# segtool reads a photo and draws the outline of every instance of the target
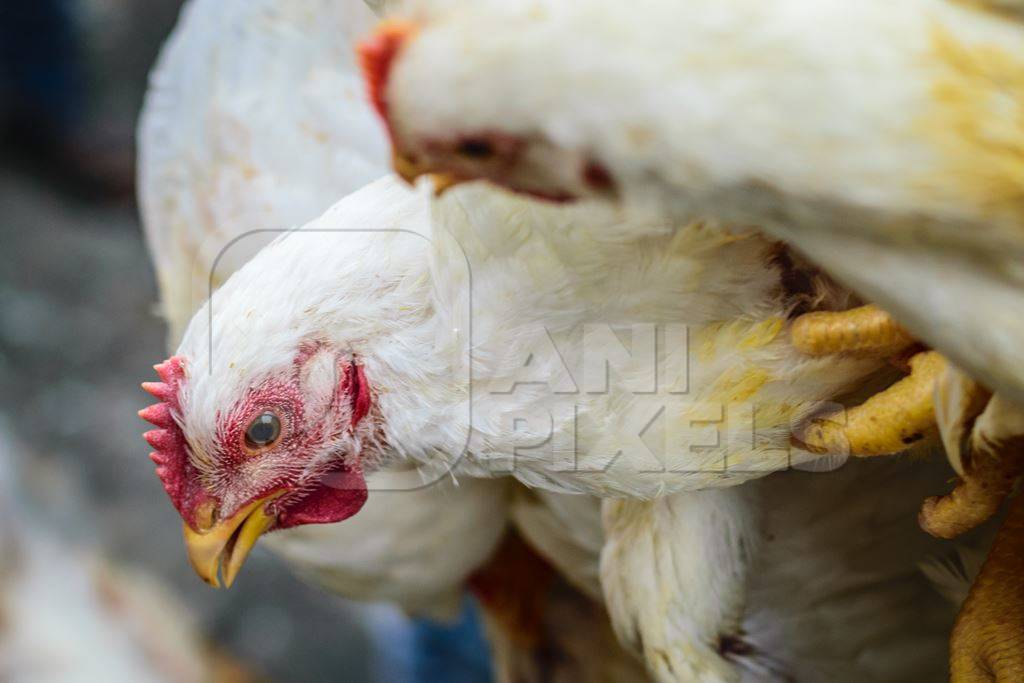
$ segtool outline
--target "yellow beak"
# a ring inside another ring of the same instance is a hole
[[[183,530],[186,549],[190,564],[201,579],[213,587],[220,588],[218,573],[222,573],[225,587],[230,587],[259,537],[271,527],[276,518],[265,510],[266,504],[281,496],[285,491],[279,491],[266,497],[254,501],[241,509],[230,518],[218,522],[207,531],[200,533],[185,524]]]
[[[411,160],[405,156],[397,153],[393,155],[392,164],[396,173],[410,185],[415,185],[419,177],[426,175],[430,177],[434,185],[434,197],[439,197],[447,190],[461,182],[459,178],[454,175],[445,173],[431,173],[428,168]]]

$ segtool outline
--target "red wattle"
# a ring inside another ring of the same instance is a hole
[[[297,503],[280,512],[278,516],[277,528],[288,528],[308,524],[324,524],[340,522],[356,514],[366,502],[368,495],[366,484],[361,472],[357,470],[346,470],[330,473],[323,478],[319,486]]]

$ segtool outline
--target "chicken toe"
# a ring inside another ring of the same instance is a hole
[[[967,455],[962,465],[962,476],[954,490],[945,496],[926,499],[919,516],[922,529],[935,536],[950,539],[968,531],[989,519],[1011,492],[1015,483],[1024,470],[1024,413],[997,395],[990,400],[972,427]]]
[[[814,453],[847,454],[862,457],[894,454],[903,451],[936,430],[934,403],[934,390],[936,381],[946,365],[945,359],[935,351],[918,353],[910,359],[910,374],[859,405],[849,409],[841,408],[813,418],[804,425],[796,440],[798,445]]]
[[[851,310],[835,312],[829,311],[817,311],[803,314],[794,321],[791,330],[792,343],[800,351],[813,357],[843,353],[882,358],[892,357],[916,344],[914,338],[887,313],[873,305],[865,305]]]

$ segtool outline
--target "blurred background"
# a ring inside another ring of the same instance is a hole
[[[3,0],[0,13],[0,307],[0,681],[141,680],[411,681],[425,679],[416,643],[438,637],[432,626],[415,626],[390,607],[355,605],[300,583],[258,546],[242,579],[231,591],[214,591],[201,584],[186,563],[178,518],[152,471],[136,412],[150,401],[138,387],[163,355],[165,329],[154,313],[157,291],[139,225],[133,187],[134,129],[149,69],[181,6],[178,0]],[[460,681],[485,680],[486,663],[462,662]]]

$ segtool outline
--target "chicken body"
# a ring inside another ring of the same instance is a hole
[[[352,56],[338,36],[353,38],[373,24],[374,16],[362,3],[292,2],[217,2],[190,2],[155,68],[140,129],[140,185],[145,227],[160,279],[162,304],[174,344],[208,292],[284,230],[317,216],[339,196],[386,172],[386,153],[379,125],[362,101]],[[466,578],[490,556],[505,530],[507,487],[502,481],[469,481],[461,488],[444,481],[426,488],[414,468],[381,471],[370,484],[382,493],[351,525],[300,528],[275,535],[270,545],[303,574],[350,598],[392,601],[413,612],[448,615],[459,605]],[[457,552],[440,552],[446,540],[458,539]]]
[[[461,178],[487,178],[520,190],[554,197],[616,196],[637,210],[667,211],[682,219],[706,218],[759,227],[801,250],[829,273],[893,314],[917,336],[947,354],[974,377],[1024,404],[1024,372],[1015,352],[1024,336],[1024,284],[1018,266],[1024,253],[1024,48],[1024,21],[1017,2],[901,1],[783,0],[772,3],[650,0],[637,3],[578,2],[574,3],[408,2],[399,16],[412,22],[404,37],[396,38],[389,70],[377,80],[377,101],[383,104],[397,152],[419,169],[450,172]]]
[[[884,367],[877,359],[809,359],[792,348],[785,333],[788,313],[808,294],[786,291],[787,266],[775,259],[777,246],[754,233],[734,233],[711,226],[659,224],[622,227],[618,213],[596,205],[574,210],[540,205],[473,187],[447,197],[431,221],[428,198],[386,178],[346,198],[322,217],[265,248],[221,288],[193,320],[177,352],[189,362],[188,389],[182,393],[181,422],[195,450],[213,453],[217,438],[216,407],[229,405],[243,390],[292,361],[293,350],[305,339],[316,339],[358,358],[374,391],[382,440],[367,444],[367,470],[398,456],[430,467],[485,476],[511,473],[528,485],[560,491],[648,499],[666,493],[736,484],[813,458],[789,445],[790,428],[824,403],[855,390]],[[721,442],[704,444],[710,433],[692,429],[698,423],[721,424]],[[747,404],[758,404],[759,414],[713,415],[710,406],[740,410]],[[811,293],[824,302],[845,300],[845,294],[825,287]],[[199,461],[197,465],[213,477],[217,463]]]
[[[785,468],[790,461],[764,446],[786,446],[789,428],[756,432],[748,443],[723,433],[720,452],[695,451],[719,464],[735,454],[745,466],[737,472],[687,463],[688,449],[621,450],[626,466],[661,452],[672,468],[653,472],[627,468],[619,479],[617,469],[570,471],[550,465],[552,453],[521,455],[551,434],[516,433],[514,415],[529,423],[539,406],[555,405],[559,383],[572,376],[572,355],[557,372],[536,341],[522,332],[537,324],[550,341],[584,325],[599,304],[563,305],[586,260],[579,244],[628,250],[605,233],[600,240],[580,236],[558,249],[558,238],[529,258],[521,253],[507,263],[479,243],[457,250],[451,238],[462,220],[468,235],[494,234],[473,228],[470,216],[494,220],[522,238],[518,249],[553,235],[574,235],[571,215],[586,216],[577,225],[600,230],[601,208],[560,209],[499,195],[490,206],[478,187],[452,192],[435,209],[451,219],[428,221],[430,199],[386,178],[348,197],[306,228],[290,233],[260,252],[213,296],[213,325],[206,309],[195,317],[178,353],[189,361],[191,398],[183,405],[182,425],[199,450],[216,448],[209,420],[216,410],[199,407],[227,400],[292,358],[287,349],[312,336],[359,358],[378,399],[380,437],[357,454],[366,471],[412,460],[426,471],[450,471],[461,477],[512,475],[532,486],[558,492],[582,491],[609,499],[603,521],[602,590],[621,638],[647,648],[648,661],[662,648],[667,664],[655,673],[663,680],[736,680],[742,673],[718,647],[743,637],[748,591],[763,558],[761,524],[771,509],[761,504],[757,488],[727,486]],[[784,390],[795,391],[807,380],[805,398],[827,386],[854,389],[879,369],[875,362],[849,361],[847,376],[838,376],[841,365],[789,357],[781,319],[775,333],[749,341],[756,324],[742,320],[720,325],[709,308],[709,319],[692,333],[695,340],[716,333],[696,347],[685,401],[668,404],[680,416],[715,392],[716,370],[727,373],[743,362],[764,361],[771,370],[792,369]],[[705,235],[701,227],[655,232],[651,251],[596,267],[592,291],[603,310],[633,323],[629,311],[655,311],[655,287],[624,287],[617,278],[640,274],[657,282],[658,268],[686,267],[695,253],[665,246],[683,236]],[[617,378],[608,383],[619,396],[571,394],[579,412],[602,417],[595,422],[623,444],[629,436],[620,417],[631,396]],[[713,250],[739,245],[727,261],[737,264],[747,248],[753,265],[766,247],[757,236],[728,237],[723,233],[710,238]],[[528,270],[546,262],[579,265],[571,275],[521,288]],[[663,320],[675,320],[686,300],[675,288]],[[475,278],[473,288],[442,276],[452,271]],[[576,548],[593,548],[593,534],[584,532]],[[271,342],[280,344],[280,357],[265,357]],[[482,253],[485,270],[465,270]],[[808,480],[806,496],[817,501],[816,487]],[[907,535],[915,533],[912,514],[906,513]],[[527,384],[525,397],[506,385]],[[576,578],[577,585],[593,587],[593,578]],[[696,294],[690,301],[700,311],[705,301]],[[660,481],[665,494],[643,487]],[[502,238],[493,249],[504,249],[514,242]],[[542,228],[549,222],[561,228],[549,234]],[[525,213],[491,213],[517,207]],[[688,282],[675,271],[671,282]],[[524,363],[533,354],[540,366]],[[580,451],[581,463],[594,454]],[[569,429],[548,419],[557,431]]]

